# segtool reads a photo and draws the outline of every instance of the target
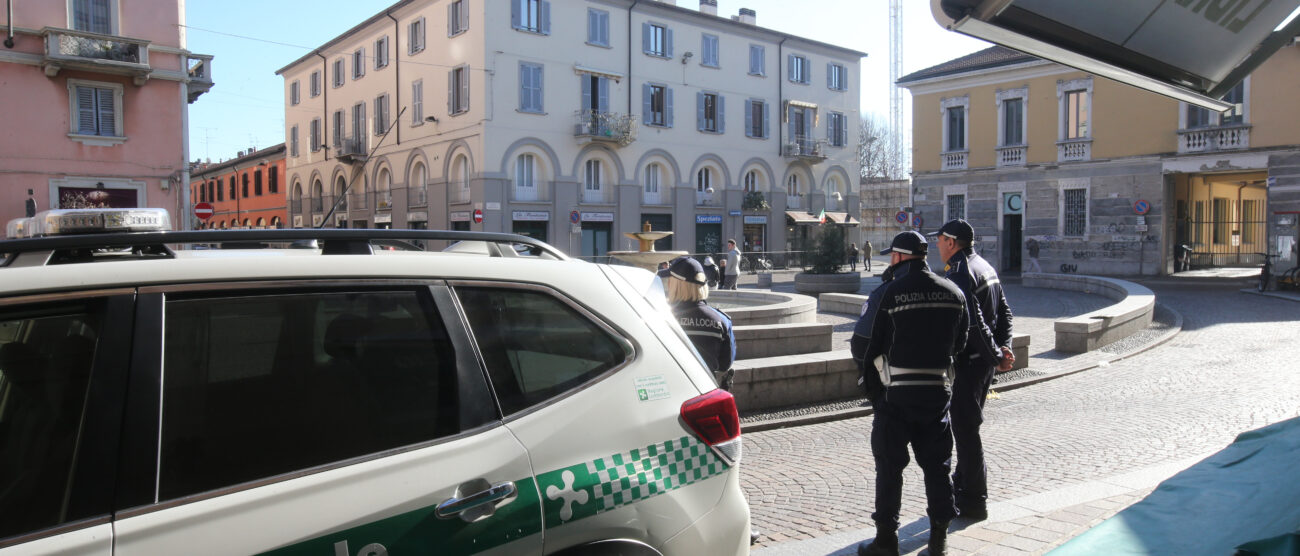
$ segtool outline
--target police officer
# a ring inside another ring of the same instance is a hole
[[[902,474],[908,462],[907,447],[909,443],[923,472],[931,528],[929,546],[931,556],[946,555],[946,529],[956,513],[949,474],[953,440],[948,415],[950,401],[953,359],[965,346],[968,327],[966,298],[954,284],[930,271],[924,258],[928,248],[925,238],[915,231],[899,233],[880,255],[891,255],[890,265],[881,277],[886,281],[871,293],[851,340],[851,351],[862,375],[861,381],[875,410],[870,444],[877,471],[874,519],[878,533],[871,543],[858,545],[858,556],[899,555],[897,532],[901,502]]]
[[[961,517],[982,520],[987,518],[987,475],[979,429],[982,423],[982,410],[996,370],[1010,370],[1015,358],[1010,347],[1012,328],[1012,316],[996,272],[988,262],[972,250],[974,231],[969,223],[959,218],[946,223],[934,234],[941,258],[946,261],[946,277],[958,286],[966,296],[971,319],[967,345],[957,360],[951,415],[957,458],[953,480],[956,503]]]
[[[659,271],[659,276],[663,278],[668,299],[675,317],[713,374],[721,389],[730,390],[734,381],[734,371],[731,367],[734,360],[736,347],[731,319],[723,312],[708,305],[706,301],[708,293],[707,279],[703,266],[694,258],[683,256],[672,261],[669,268]]]

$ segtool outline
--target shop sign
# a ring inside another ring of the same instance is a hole
[[[512,211],[512,219],[515,221],[549,221],[550,217],[549,211]]]
[[[767,224],[767,216],[763,215],[754,216],[753,214],[749,216],[744,216],[743,224]]]
[[[584,222],[614,222],[614,213],[610,212],[581,212],[581,220]]]
[[[718,214],[700,214],[696,216],[696,224],[721,224],[723,219],[722,215]]]

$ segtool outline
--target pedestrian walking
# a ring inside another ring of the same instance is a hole
[[[868,272],[872,272],[872,266],[871,253],[874,252],[874,248],[870,240],[866,240],[862,252],[863,262],[865,270]]]
[[[702,265],[707,279],[707,284],[710,289],[716,289],[718,285],[721,274],[720,269],[711,256],[706,256]]]
[[[735,290],[740,268],[740,258],[741,254],[734,239],[729,239],[727,242],[728,250],[726,254],[726,265],[724,268],[724,282],[720,289],[729,290]]]
[[[890,256],[890,266],[882,273],[883,283],[870,294],[862,316],[857,322],[851,342],[851,352],[861,374],[860,381],[875,410],[871,435],[871,448],[876,467],[875,510],[872,514],[878,532],[870,544],[858,544],[858,556],[897,556],[903,470],[909,461],[907,449],[909,443],[923,473],[930,523],[929,548],[931,556],[945,556],[947,527],[956,514],[949,474],[953,443],[948,414],[952,391],[954,357],[964,348],[968,329],[967,303],[958,286],[932,272],[925,261],[928,246],[924,237],[915,231],[900,232],[881,254]]]
[[[730,317],[720,310],[707,304],[708,290],[705,268],[697,261],[687,255],[674,260],[666,270],[659,271],[659,275],[665,282],[667,299],[680,325],[712,373],[720,388],[730,390],[734,381],[735,338]]]
[[[1038,259],[1040,250],[1039,242],[1034,238],[1029,238],[1026,242],[1026,246],[1029,258],[1029,263],[1028,272],[1042,272],[1042,270]]]
[[[1010,347],[1012,331],[1012,315],[994,267],[972,250],[974,229],[966,220],[954,219],[934,233],[941,258],[946,261],[946,277],[958,286],[966,297],[970,319],[967,343],[957,360],[951,411],[951,420],[957,456],[953,480],[955,500],[960,516],[978,521],[987,518],[987,475],[980,431],[983,407],[996,370],[1010,370],[1015,358]]]
[[[856,272],[857,261],[859,255],[859,251],[855,243],[851,243],[847,250],[847,258],[851,268],[851,272]]]

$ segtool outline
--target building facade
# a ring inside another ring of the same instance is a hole
[[[1261,264],[1263,252],[1282,255],[1282,269],[1295,265],[1296,219],[1300,204],[1300,116],[1291,93],[1300,85],[1300,48],[1293,44],[1276,53],[1226,97],[1235,107],[1221,115],[997,46],[907,75],[898,82],[913,93],[913,203],[924,228],[935,229],[949,218],[964,217],[976,227],[979,252],[1005,272],[1036,268],[1049,272],[1115,275],[1158,275],[1172,273],[1183,244],[1190,250],[1192,266],[1245,266]]]
[[[97,206],[167,208],[175,215],[187,213],[188,106],[211,87],[211,56],[191,53],[184,47],[184,2],[128,2],[121,0],[56,0],[41,2],[13,2],[11,19],[13,39],[0,48],[0,83],[4,84],[0,117],[9,133],[0,134],[0,219],[24,217],[32,210]]]
[[[195,205],[207,202],[213,209],[210,217],[205,220],[190,214],[192,229],[277,228],[287,227],[288,217],[287,189],[285,179],[286,171],[285,144],[280,144],[264,149],[241,152],[235,159],[214,164],[197,164],[191,169],[190,196]]]
[[[595,257],[636,246],[622,234],[640,230],[643,222],[675,233],[657,248],[713,253],[721,250],[727,238],[736,238],[746,251],[781,251],[796,244],[821,212],[858,214],[856,123],[859,117],[859,63],[862,53],[758,27],[752,10],[732,18],[718,17],[714,0],[702,0],[699,11],[660,1],[602,0],[403,0],[280,70],[285,85],[287,164],[292,226],[376,226],[514,232],[540,238],[573,255]]]

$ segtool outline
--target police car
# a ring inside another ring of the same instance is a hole
[[[9,224],[0,269],[0,554],[255,554],[357,556],[399,554],[741,554],[749,550],[749,513],[738,483],[741,438],[734,398],[718,388],[671,316],[655,276],[643,270],[573,261],[544,243],[510,234],[399,230],[295,230],[169,231],[167,212],[153,209],[52,210]]]

